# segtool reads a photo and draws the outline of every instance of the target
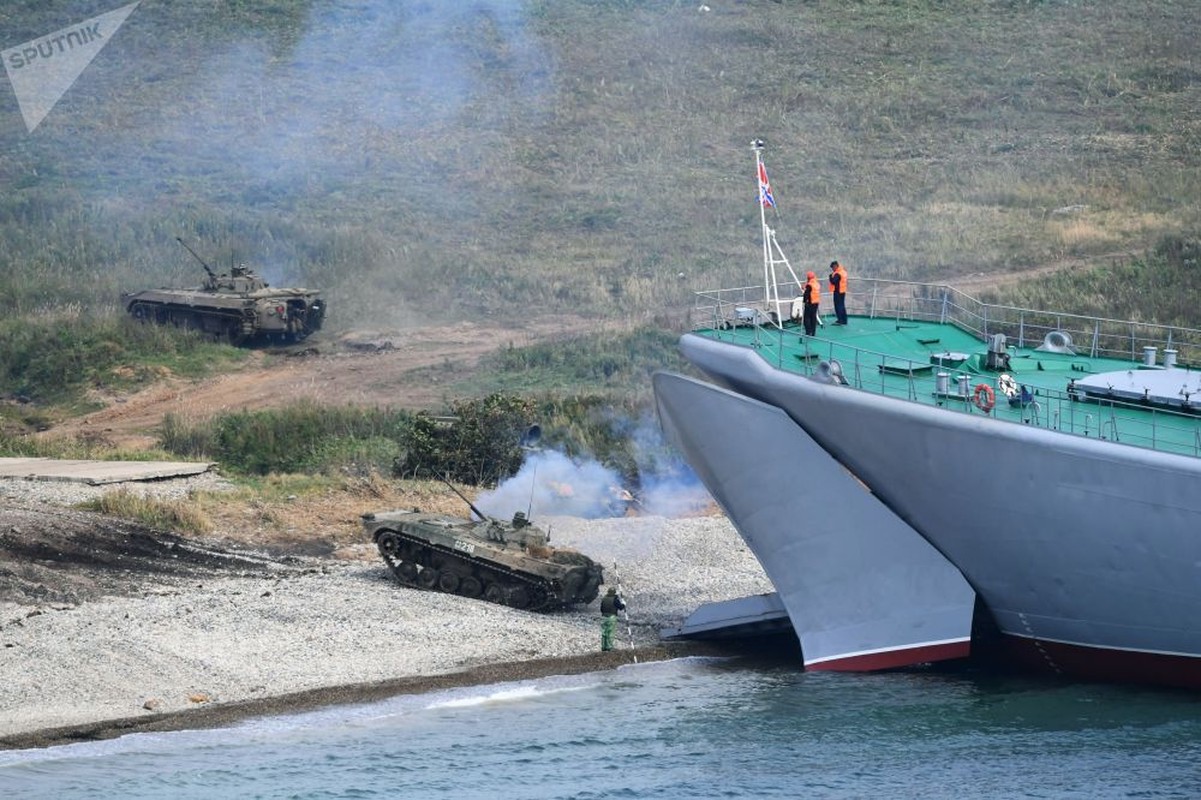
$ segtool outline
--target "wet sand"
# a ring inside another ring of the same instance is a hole
[[[225,703],[149,716],[128,717],[40,730],[0,737],[0,749],[28,749],[115,738],[131,733],[205,729],[229,726],[250,718],[300,713],[331,706],[368,703],[408,694],[420,694],[470,686],[495,684],[560,675],[569,675],[614,669],[623,665],[699,655],[726,656],[731,651],[699,643],[680,642],[651,647],[625,648],[576,656],[490,664],[459,672],[398,678],[370,683],[333,686],[252,700]]]

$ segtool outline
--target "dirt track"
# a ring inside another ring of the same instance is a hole
[[[476,369],[482,356],[508,344],[523,346],[595,328],[596,323],[580,319],[530,321],[518,328],[473,322],[387,333],[361,331],[340,336],[323,334],[290,351],[252,353],[243,368],[199,381],[169,378],[134,394],[110,399],[111,404],[103,410],[64,422],[40,435],[52,437],[85,435],[128,450],[153,447],[156,428],[166,414],[173,413],[185,419],[203,419],[221,412],[276,407],[306,398],[321,403],[437,410],[450,397],[443,383],[461,378]]]

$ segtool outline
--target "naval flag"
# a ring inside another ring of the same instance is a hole
[[[762,162],[759,162],[758,168],[759,194],[759,199],[762,206],[767,207],[775,207],[775,203],[765,166]]]

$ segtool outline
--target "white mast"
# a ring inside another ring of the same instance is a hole
[[[762,179],[765,175],[761,155],[765,145],[762,139],[755,139],[752,144],[756,159],[756,179],[758,187],[758,199],[761,215],[764,269],[765,308],[777,326],[782,327],[782,323],[791,316],[792,300],[780,300],[776,269],[778,265],[783,265],[797,287],[798,295],[803,293],[803,286],[776,240],[775,231],[767,225],[765,195],[768,187]]]
[[[752,144],[755,153],[756,165],[755,173],[758,188],[757,195],[761,218],[762,241],[764,273],[765,310],[771,310],[773,283],[771,271],[771,263],[769,243],[769,230],[766,220],[765,188],[762,181],[763,169],[761,155],[764,148],[764,143],[762,139],[756,139]]]

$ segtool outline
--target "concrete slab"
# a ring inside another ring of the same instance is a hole
[[[205,473],[214,466],[214,462],[102,461],[38,458],[0,458],[0,479],[9,478],[33,480],[79,482],[94,485],[132,481],[142,481],[195,475]]]

